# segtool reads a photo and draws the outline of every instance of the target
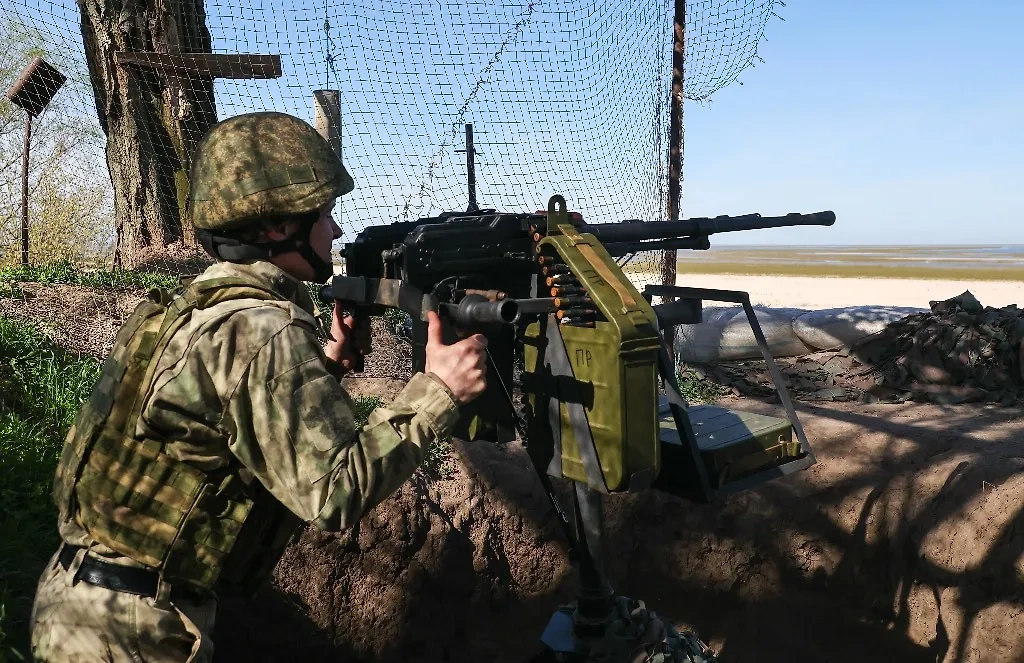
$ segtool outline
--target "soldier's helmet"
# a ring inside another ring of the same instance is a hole
[[[259,222],[260,217],[278,217],[303,214],[315,211],[332,200],[355,189],[353,180],[327,141],[309,124],[298,118],[279,112],[257,112],[232,117],[217,124],[209,130],[197,147],[190,173],[190,189],[187,204],[187,216],[197,229],[215,232],[241,229]]]

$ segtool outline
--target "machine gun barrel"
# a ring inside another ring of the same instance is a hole
[[[514,324],[520,318],[520,309],[517,300],[507,299],[496,301],[489,301],[483,295],[470,294],[463,297],[458,304],[443,303],[439,304],[439,309],[444,311],[458,326],[474,330],[484,326],[499,324]]]
[[[635,222],[585,225],[581,230],[592,234],[605,245],[612,243],[637,242],[697,236],[705,237],[717,233],[795,226],[832,226],[837,218],[832,210],[808,214],[793,213],[782,216],[764,217],[759,214],[753,214],[730,217],[722,216],[711,218],[694,218],[685,220],[642,223]],[[655,249],[667,247],[651,246]]]

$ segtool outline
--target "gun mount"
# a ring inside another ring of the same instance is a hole
[[[463,409],[458,437],[509,440],[518,431],[561,523],[578,570],[578,601],[573,611],[556,613],[542,639],[548,648],[570,661],[585,649],[584,641],[608,626],[614,598],[603,569],[601,495],[655,488],[702,503],[804,469],[815,460],[745,292],[649,285],[641,294],[613,258],[641,251],[675,248],[708,249],[711,234],[793,226],[831,226],[836,220],[832,211],[765,218],[757,214],[650,223],[632,222],[587,225],[578,213],[568,213],[563,198],[553,195],[545,212],[513,214],[484,210],[366,228],[342,250],[347,275],[335,277],[321,294],[348,303],[364,314],[398,306],[413,318],[413,370],[423,369],[426,338],[425,310],[438,310],[450,331],[479,331],[488,337],[488,388],[478,400]],[[691,410],[680,393],[663,337],[675,324],[697,323],[703,298],[742,304],[790,420],[753,419],[722,409]],[[573,481],[573,519],[560,506],[549,477]],[[700,416],[703,430],[730,431],[709,443],[694,432],[694,418]],[[512,393],[517,387],[523,399],[526,424],[521,421]],[[681,297],[680,301],[652,306],[653,296]]]

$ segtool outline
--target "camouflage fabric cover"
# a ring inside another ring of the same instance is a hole
[[[783,358],[777,360],[791,394],[806,400],[859,400],[873,402],[929,401],[946,404],[981,401],[1012,404],[1024,394],[1021,360],[1021,351],[1024,344],[1024,311],[1013,305],[1001,308],[985,307],[968,291],[947,300],[930,302],[930,311],[907,316],[844,350],[820,352],[797,358]],[[763,360],[688,367],[713,381],[729,386],[739,393],[764,396],[772,394],[773,389]]]
[[[197,147],[190,175],[190,190],[186,215],[196,228],[207,230],[230,230],[244,227],[258,217],[302,214],[315,211],[332,200],[354,189],[354,182],[329,143],[306,122],[286,114],[275,112],[260,112],[241,115],[223,121],[212,127]]]
[[[322,528],[336,530],[352,526],[367,511],[394,492],[416,470],[433,440],[447,438],[459,413],[448,389],[432,376],[417,373],[389,406],[376,409],[360,431],[353,426],[353,402],[326,367],[323,350],[315,335],[315,307],[304,286],[269,262],[249,264],[216,263],[195,281],[240,275],[292,296],[284,301],[235,300],[222,302],[194,314],[188,324],[175,334],[159,359],[152,393],[145,405],[135,435],[140,439],[166,439],[165,453],[209,473],[240,462],[246,477],[257,480],[293,514]],[[74,518],[61,524],[62,539],[74,545],[92,547],[92,553],[125,565],[141,565],[96,542]]]

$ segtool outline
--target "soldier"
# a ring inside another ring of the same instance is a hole
[[[361,430],[354,427],[352,403],[339,381],[360,348],[350,316],[343,319],[337,305],[326,350],[317,342],[315,307],[302,280],[324,282],[332,275],[331,245],[342,233],[330,214],[336,199],[354,188],[353,181],[327,142],[305,122],[281,113],[254,113],[231,118],[213,127],[198,147],[192,168],[187,212],[205,249],[219,260],[177,294],[153,291],[122,327],[89,402],[83,406],[67,436],[54,484],[62,543],[40,579],[32,615],[32,653],[41,661],[209,661],[217,592],[250,591],[268,578],[297,524],[304,520],[328,531],[347,528],[411,477],[433,441],[447,437],[457,417],[457,405],[473,400],[485,389],[485,339],[477,335],[445,347],[437,314],[430,314],[425,373],[417,373],[390,405],[376,409]]]

